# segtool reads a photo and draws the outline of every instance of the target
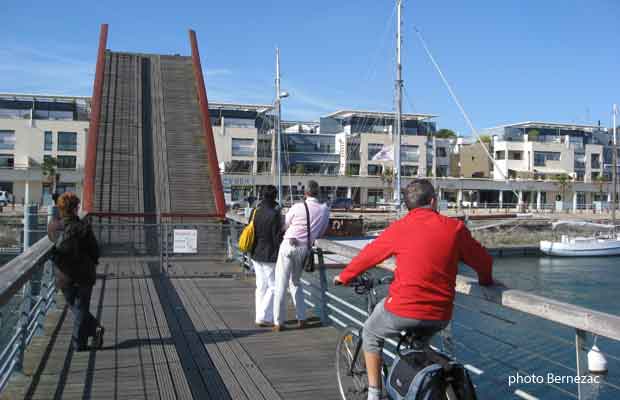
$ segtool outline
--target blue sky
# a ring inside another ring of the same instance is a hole
[[[390,111],[394,109],[393,100],[395,18],[393,0],[233,1],[65,1],[3,0],[0,5],[0,91],[91,95],[99,26],[103,21],[110,24],[108,47],[113,50],[189,54],[188,27],[197,31],[209,98],[213,101],[271,103],[273,99],[274,47],[281,47],[282,87],[292,94],[282,105],[285,119],[313,119],[342,107]],[[480,0],[460,1],[404,0],[404,49],[405,111],[436,114],[438,124],[468,136],[469,130],[415,36],[414,26],[418,26],[477,128],[525,120],[610,124],[611,103],[620,103],[620,1],[616,0]]]

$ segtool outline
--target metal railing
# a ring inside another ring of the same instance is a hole
[[[0,392],[4,389],[11,375],[22,370],[25,352],[34,337],[43,334],[43,324],[48,311],[56,305],[54,297],[56,290],[54,281],[53,266],[49,259],[52,244],[47,238],[43,238],[17,257],[10,261],[0,269]]]

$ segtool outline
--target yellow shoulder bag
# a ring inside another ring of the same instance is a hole
[[[239,238],[238,244],[239,252],[246,253],[252,250],[255,240],[254,217],[257,209],[254,209],[249,222],[247,226],[243,230]]]

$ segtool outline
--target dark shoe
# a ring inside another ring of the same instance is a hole
[[[105,328],[102,326],[97,327],[93,345],[95,349],[100,349],[103,347]]]
[[[273,325],[272,331],[275,332],[279,332],[283,330],[284,330],[284,326],[278,325]]]
[[[304,329],[306,325],[305,322],[305,320],[298,320],[297,324],[297,328],[300,329]]]
[[[272,327],[274,326],[274,324],[270,322],[262,321],[258,321],[260,322],[256,322],[256,326],[259,327],[263,328]]]

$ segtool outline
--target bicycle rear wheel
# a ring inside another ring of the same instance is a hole
[[[358,335],[358,329],[350,327],[346,327],[337,344],[336,353],[336,367],[337,377],[340,393],[343,400],[365,400],[367,397],[368,385],[367,374],[363,351],[360,349],[355,361],[354,359],[356,350],[362,340]]]

